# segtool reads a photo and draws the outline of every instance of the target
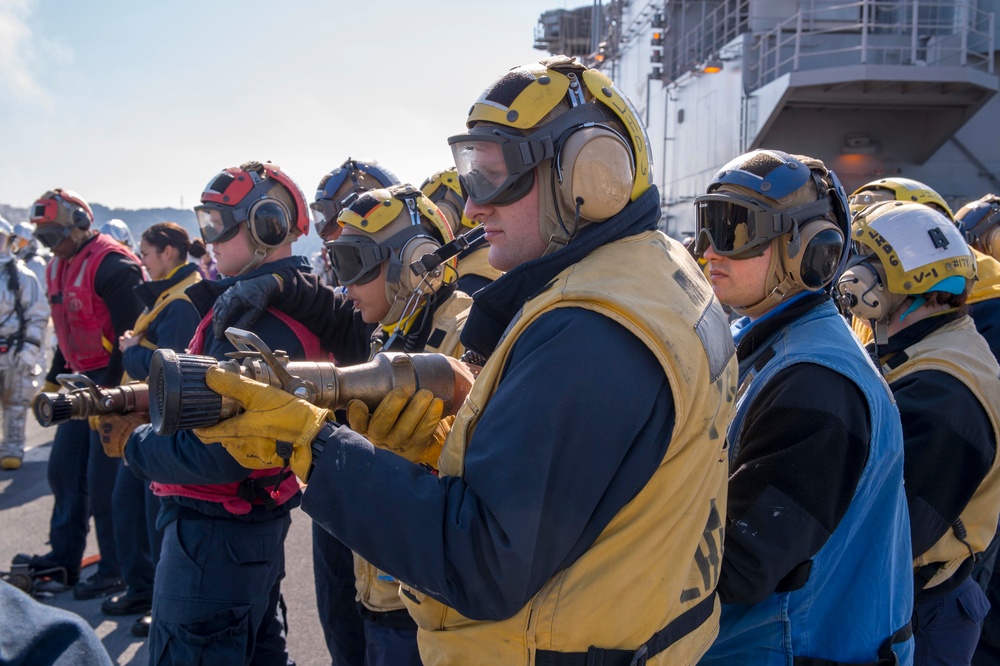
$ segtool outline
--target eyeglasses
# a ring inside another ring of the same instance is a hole
[[[33,234],[38,241],[48,249],[53,249],[66,238],[70,235],[72,229],[56,224],[48,224],[37,227]]]
[[[341,236],[338,240],[327,243],[326,247],[331,267],[338,282],[343,286],[367,284],[375,279],[379,274],[381,264],[389,258],[391,253],[390,249],[379,244],[372,239],[362,236]]]

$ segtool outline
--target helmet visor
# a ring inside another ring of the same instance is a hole
[[[501,206],[513,203],[527,195],[534,183],[534,169],[541,161],[552,156],[551,140],[546,141],[506,134],[497,129],[488,134],[466,134],[449,138],[461,186],[468,198],[477,204]]]
[[[695,199],[697,224],[697,238],[694,247],[694,255],[700,258],[710,246],[720,256],[743,259],[761,255],[771,240],[792,230],[792,220],[782,213],[751,199],[742,197],[733,193],[701,195]]]
[[[380,245],[370,238],[352,235],[339,238],[326,244],[329,261],[333,272],[339,284],[346,286],[369,283],[378,276],[381,264],[390,257],[390,250]]]
[[[41,244],[50,249],[54,248],[71,233],[71,229],[55,223],[51,223],[38,226],[34,232],[34,236]]]
[[[240,222],[236,220],[228,207],[222,207],[212,204],[205,204],[194,208],[202,237],[206,244],[213,243],[221,243],[232,239],[238,232]]]

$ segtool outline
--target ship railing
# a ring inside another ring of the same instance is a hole
[[[777,24],[771,29],[753,36],[748,56],[746,81],[749,89],[756,89],[789,72],[856,65],[965,66],[993,73],[995,43],[994,14],[977,9],[968,0],[952,1],[901,0],[897,2],[870,0],[832,5],[814,1],[812,8],[802,10]]]
[[[684,73],[696,68],[707,59],[747,30],[750,7],[750,0],[723,0],[717,6],[702,17],[696,26],[676,39],[671,39],[665,53],[664,74],[668,79],[675,79]]]

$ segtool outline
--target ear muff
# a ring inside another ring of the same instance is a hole
[[[836,289],[838,300],[844,308],[860,319],[880,321],[890,314],[890,295],[885,286],[886,281],[879,262],[872,262],[860,257],[847,268],[836,284]]]
[[[556,157],[556,169],[560,202],[567,210],[575,212],[578,206],[581,219],[594,222],[605,221],[620,212],[630,200],[635,174],[633,152],[625,138],[610,128],[603,126],[590,126],[576,130],[565,140]]]
[[[802,225],[797,236],[794,235],[788,243],[779,245],[785,254],[784,261],[788,274],[794,282],[808,290],[819,290],[831,282],[836,275],[844,248],[845,240],[842,230],[834,223],[824,218],[817,218]]]
[[[408,240],[396,255],[399,262],[398,277],[390,281],[397,283],[403,291],[409,294],[420,289],[424,294],[429,294],[438,290],[444,282],[444,272],[449,269],[445,263],[423,276],[416,276],[409,267],[412,263],[417,261],[426,254],[432,253],[440,248],[441,244],[428,235],[420,234]],[[394,271],[395,259],[390,261],[387,274],[387,284]]]
[[[990,255],[996,259],[1000,260],[1000,226],[997,226],[992,229],[980,237],[979,242],[985,253]]]
[[[899,308],[900,304],[909,297],[904,294],[896,294],[889,291],[885,272],[880,261],[869,256],[854,256],[836,284],[837,299],[843,310],[848,310],[857,318],[879,322],[885,322]]]
[[[256,245],[268,248],[275,248],[281,246],[287,238],[290,228],[290,216],[287,207],[277,199],[266,197],[254,203],[249,210],[247,223],[250,236]]]
[[[75,228],[84,230],[90,227],[91,223],[90,219],[86,212],[81,207],[74,207],[71,216],[72,223]]]

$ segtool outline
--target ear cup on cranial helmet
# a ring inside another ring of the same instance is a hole
[[[91,223],[90,219],[85,210],[79,207],[74,207],[71,214],[71,219],[74,227],[78,229],[87,229],[90,227]]]
[[[443,282],[446,264],[441,265],[424,276],[415,275],[409,266],[426,254],[432,253],[440,248],[441,244],[431,237],[424,234],[419,234],[407,240],[397,254],[399,263],[398,278],[387,273],[387,285],[391,282],[397,283],[407,295],[419,289],[425,294],[429,294],[439,289]],[[396,271],[390,261],[389,273]]]
[[[856,264],[850,265],[837,282],[836,289],[839,298],[854,316],[862,319],[879,321],[889,314],[889,309],[897,301],[886,289],[886,280],[880,269],[878,261],[859,260]]]
[[[249,232],[256,244],[269,248],[278,247],[284,243],[290,230],[289,220],[290,216],[287,207],[280,201],[274,198],[266,197],[254,203],[249,210],[247,223]]]
[[[576,130],[565,140],[558,154],[559,193],[562,205],[574,212],[580,199],[580,217],[585,220],[596,222],[607,220],[622,210],[629,202],[634,181],[635,169],[632,149],[621,135],[607,127],[591,126]]]
[[[788,273],[795,282],[809,290],[818,290],[830,283],[834,279],[843,252],[845,240],[842,230],[834,223],[823,218],[818,218],[805,223],[800,229],[798,238],[793,238],[785,247],[785,266]]]

